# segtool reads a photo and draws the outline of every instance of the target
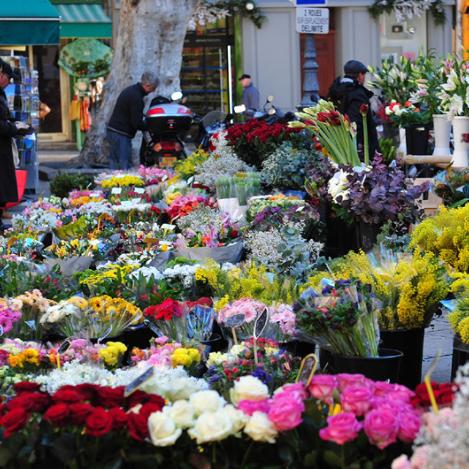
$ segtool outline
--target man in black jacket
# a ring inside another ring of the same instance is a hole
[[[124,89],[120,94],[115,105],[113,112],[107,126],[107,132],[106,137],[110,145],[110,154],[109,159],[111,169],[121,169],[125,170],[132,167],[132,145],[131,141],[138,130],[146,130],[147,128],[144,118],[144,97],[155,90],[159,84],[159,80],[153,72],[144,72],[139,83],[130,86]]]
[[[364,158],[363,137],[363,123],[362,112],[366,112],[369,142],[369,156],[371,161],[376,151],[379,151],[378,137],[371,110],[370,99],[374,94],[363,86],[366,78],[367,68],[364,64],[356,60],[350,60],[344,66],[344,78],[338,77],[333,83],[329,91],[328,98],[333,101],[340,112],[347,115],[351,122],[355,122],[357,127],[357,139],[358,151],[362,162]]]

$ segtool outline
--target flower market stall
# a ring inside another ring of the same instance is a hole
[[[423,338],[434,317],[444,311],[459,343],[469,345],[469,220],[466,172],[451,170],[437,176],[432,183],[446,204],[434,216],[424,217],[419,203],[430,184],[416,185],[398,162],[356,150],[353,125],[330,104],[322,101],[298,114],[298,122],[269,124],[252,121],[232,126],[212,138],[210,151],[197,150],[170,170],[144,166],[133,172],[104,172],[91,179],[62,174],[51,184],[52,196],[29,204],[0,239],[0,467],[131,467],[230,468],[395,468],[463,467],[467,459],[468,367],[461,366],[453,383],[432,383],[429,375],[422,377]]]

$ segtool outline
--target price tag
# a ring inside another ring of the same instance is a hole
[[[60,346],[58,350],[57,351],[58,354],[62,354],[66,352],[70,347],[71,345],[71,341],[69,340],[65,340]]]
[[[111,194],[116,195],[120,195],[122,192],[122,188],[119,187],[115,187],[111,189]]]
[[[145,189],[143,188],[136,188],[135,187],[134,192],[138,194],[143,194],[145,193]]]
[[[131,198],[131,203],[136,204],[142,203],[141,202],[142,199],[140,198],[133,198],[132,200]]]
[[[244,314],[236,314],[226,319],[225,323],[226,327],[233,328],[238,327],[244,323],[245,322],[245,318]]]
[[[300,212],[304,210],[305,208],[305,206],[301,206],[297,208],[296,212]]]
[[[302,360],[296,381],[303,384],[307,387],[310,383],[316,371],[318,364],[317,356],[313,354],[309,354]]]
[[[194,176],[190,177],[187,181],[187,184],[190,185],[194,182]]]
[[[265,329],[268,323],[269,319],[269,313],[267,308],[256,318],[254,326],[254,335],[255,339],[257,339],[261,336]]]
[[[149,367],[144,373],[139,376],[125,387],[124,394],[125,397],[128,397],[146,382],[153,377],[154,373],[154,367]]]

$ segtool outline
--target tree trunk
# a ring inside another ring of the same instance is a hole
[[[146,70],[156,72],[161,81],[156,93],[168,96],[180,86],[179,76],[182,60],[182,52],[187,26],[198,0],[122,0],[118,33],[111,70],[104,88],[104,94],[102,103],[86,139],[85,144],[80,156],[81,161],[86,164],[102,163],[108,161],[108,151],[105,139],[106,125],[113,110],[117,97],[124,88],[139,81],[142,74]]]

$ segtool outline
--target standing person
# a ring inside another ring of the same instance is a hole
[[[254,86],[252,83],[252,77],[248,74],[243,74],[239,79],[243,87],[242,99],[242,103],[246,108],[245,115],[252,117],[256,111],[258,111],[260,107],[260,94],[258,90]]]
[[[21,122],[15,122],[11,117],[6,96],[4,90],[8,86],[15,75],[10,65],[0,58],[0,231],[4,228],[1,220],[6,202],[18,202],[18,196],[16,179],[14,149],[17,157],[16,144],[12,138],[34,132],[29,125]]]
[[[109,159],[111,169],[128,169],[132,167],[132,140],[138,130],[146,130],[147,128],[144,118],[144,97],[155,90],[159,84],[159,80],[155,74],[147,71],[142,74],[140,82],[126,88],[122,91],[117,99],[113,112],[107,126],[107,132],[106,137],[110,145],[110,154]]]
[[[328,98],[334,102],[340,112],[347,115],[351,122],[355,122],[357,127],[357,140],[358,150],[361,160],[364,161],[363,148],[363,119],[360,110],[362,105],[368,105],[367,118],[367,122],[369,142],[369,156],[371,161],[379,148],[378,137],[376,127],[371,110],[370,101],[374,94],[364,86],[368,69],[364,64],[356,60],[350,60],[344,66],[344,78],[338,77],[333,83],[329,91]]]

